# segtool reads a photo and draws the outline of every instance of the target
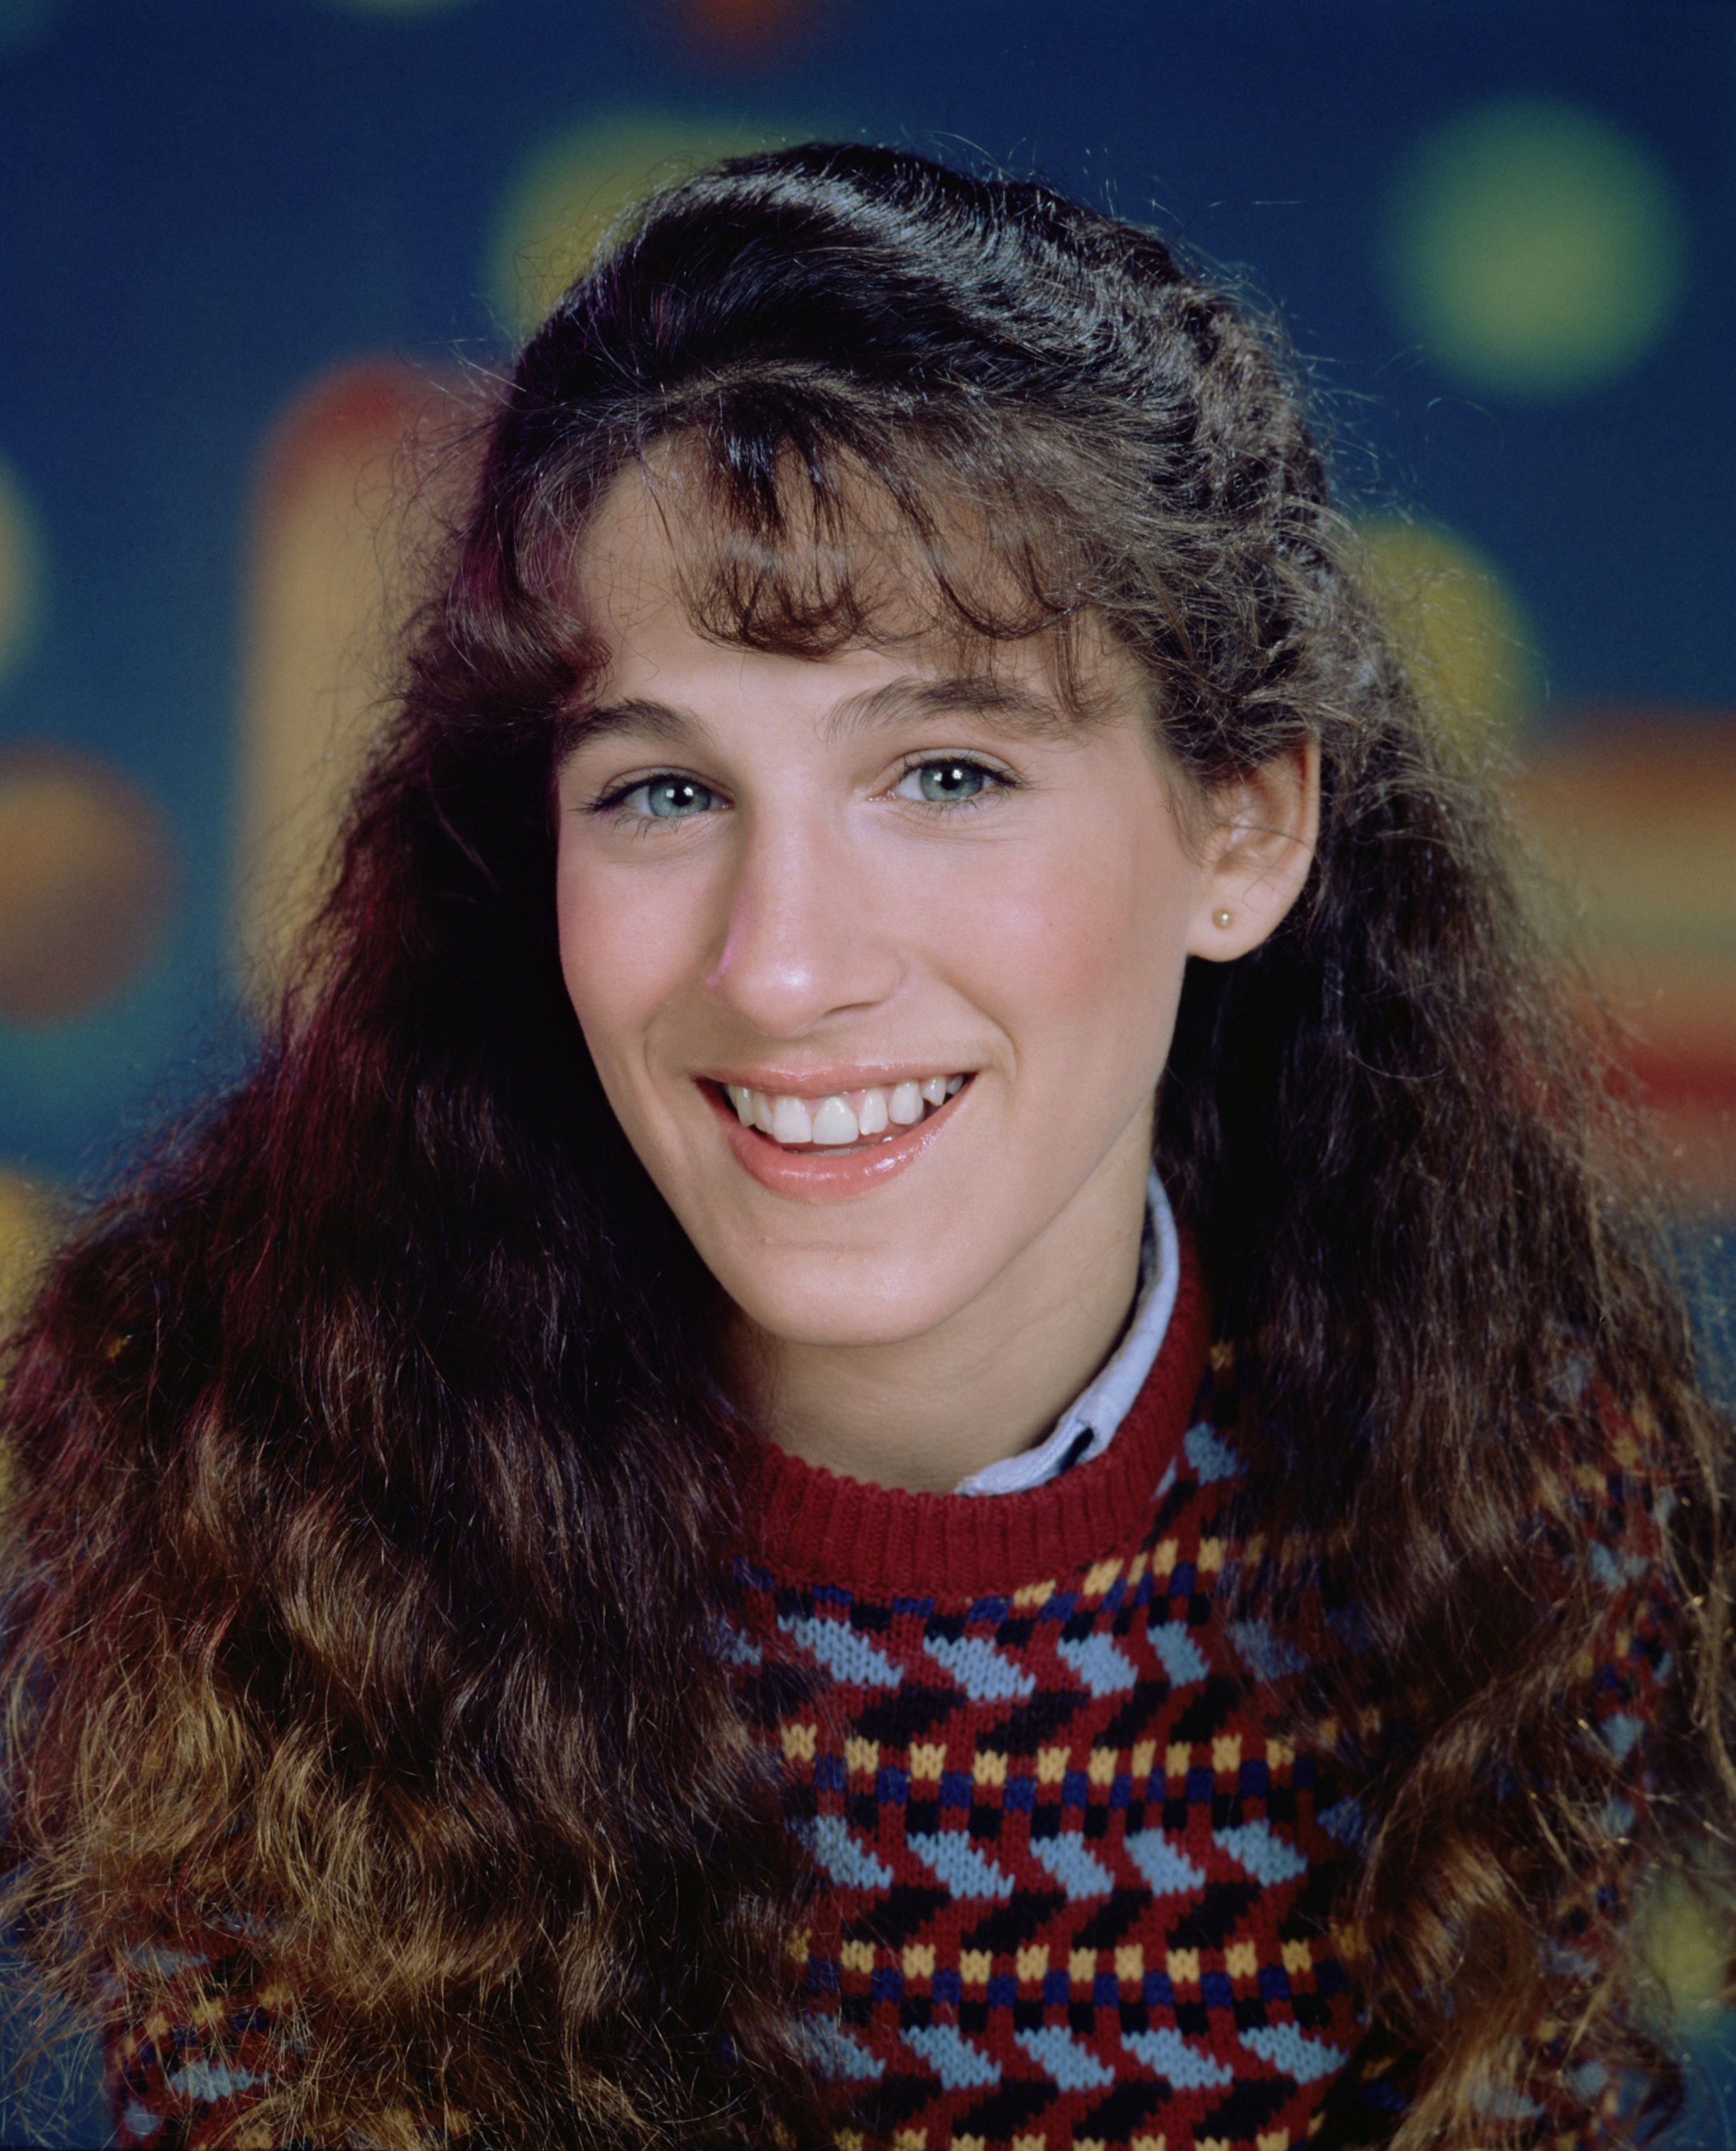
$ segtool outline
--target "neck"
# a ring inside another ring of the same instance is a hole
[[[812,1344],[773,1337],[739,1315],[726,1349],[730,1384],[742,1410],[764,1437],[800,1460],[869,1484],[916,1492],[948,1492],[978,1470],[1039,1442],[1107,1359],[1124,1329],[1136,1288],[1146,1197],[1144,1149],[1132,1158],[1138,1172],[1118,1172],[1086,1202],[1065,1213],[970,1303],[919,1336],[867,1345]]]

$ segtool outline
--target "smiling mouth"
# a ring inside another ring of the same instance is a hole
[[[720,1086],[743,1126],[759,1132],[781,1148],[812,1151],[868,1148],[894,1140],[918,1125],[964,1087],[969,1076],[953,1073],[816,1096],[767,1093],[733,1083]]]

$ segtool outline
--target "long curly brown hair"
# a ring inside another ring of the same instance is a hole
[[[144,2019],[177,1937],[213,1923],[284,2002],[278,2063],[250,2140],[409,2143],[431,2123],[488,2142],[594,2145],[817,2143],[829,2129],[782,1959],[804,1885],[780,1819],[777,1781],[720,1651],[748,1443],[706,1370],[716,1294],[611,1120],[563,989],[555,943],[549,793],[553,746],[596,663],[566,574],[576,536],[615,477],[635,463],[674,499],[696,619],[722,640],[818,655],[925,615],[969,636],[1071,638],[1099,622],[1145,666],[1162,741],[1197,790],[1318,739],[1325,791],[1318,856],[1302,903],[1257,954],[1190,970],[1159,1112],[1158,1164],[1202,1247],[1222,1320],[1261,1366],[1275,1516],[1329,1536],[1403,1712],[1404,1742],[1362,1759],[1367,1840],[1345,1904],[1378,2041],[1409,2073],[1404,2144],[1487,2142],[1526,2053],[1553,2053],[1589,2114],[1599,2062],[1645,2052],[1622,1958],[1557,1947],[1561,1906],[1612,1897],[1629,1854],[1607,1819],[1611,1760],[1565,1713],[1598,1618],[1581,1477],[1607,1455],[1612,1409],[1639,1427],[1675,1506],[1661,1571],[1677,1713],[1651,1733],[1649,1842],[1729,1812],[1716,1688],[1723,1619],[1712,1420],[1607,1064],[1514,880],[1487,783],[1443,743],[1369,605],[1273,340],[1154,235],[1025,182],[961,176],[907,154],[822,144],[733,162],[655,196],[529,343],[494,417],[472,512],[408,645],[403,694],[351,814],[331,895],[246,1081],[175,1137],[78,1232],[17,1337],[3,1416],[18,1471],[6,1561],[6,1908],[58,1992]]]

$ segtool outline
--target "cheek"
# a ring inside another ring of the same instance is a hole
[[[622,878],[600,872],[581,857],[562,856],[556,877],[557,923],[562,970],[567,990],[599,1072],[613,1091],[610,1075],[636,1060],[640,1045],[667,990],[670,956],[666,924],[645,902],[645,891],[622,886]]]
[[[611,968],[603,959],[606,932],[606,915],[595,903],[583,872],[574,867],[563,845],[557,863],[555,898],[560,964],[567,990],[593,1054],[597,1055],[599,1040],[593,1030],[601,1004],[600,986]]]
[[[1154,843],[1140,822],[1119,822],[1086,829],[969,903],[969,945],[1009,1013],[1010,1027],[1032,1044],[1056,1034],[1078,1047],[1115,1045],[1141,1061],[1156,1082],[1184,970],[1196,873],[1172,845]],[[1145,1081],[1144,1074],[1129,1069],[1126,1080]]]

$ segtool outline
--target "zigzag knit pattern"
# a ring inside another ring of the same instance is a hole
[[[1405,2101],[1364,2033],[1331,1918],[1338,1886],[1362,1839],[1362,1811],[1336,1781],[1339,1732],[1305,1706],[1310,1668],[1351,1673],[1364,1750],[1383,1723],[1374,1666],[1359,1668],[1360,1621],[1304,1589],[1278,1627],[1239,1613],[1236,1577],[1263,1550],[1235,1535],[1256,1441],[1250,1380],[1230,1346],[1207,1348],[1204,1298],[1190,1263],[1162,1352],[1132,1412],[1103,1456],[1031,1492],[984,1501],[870,1489],[782,1456],[767,1460],[761,1560],[743,1574],[762,1718],[780,1742],[794,1811],[822,1888],[802,1950],[820,2056],[854,2111],[840,2151],[1282,2151],[1324,2129],[1321,2144],[1384,2140]],[[1591,1673],[1588,1716],[1618,1762],[1637,1750],[1668,1671],[1654,1615],[1657,1543],[1637,1442],[1619,1429],[1609,1475],[1582,1475],[1602,1534],[1592,1567],[1611,1605],[1610,1656]],[[1607,1827],[1625,1839],[1634,1810],[1613,1799]],[[1304,1754],[1287,1737],[1300,1707],[1310,1731]],[[1521,2099],[1543,2141],[1556,2135],[1543,2108]]]
[[[1225,1582],[1237,1558],[1226,1512],[1243,1470],[1232,1355],[1221,1349],[1207,1375],[1202,1300],[1190,1279],[1152,1378],[1106,1454],[1063,1480],[995,1501],[891,1495],[782,1459],[771,1463],[764,1544],[777,1551],[747,1573],[758,1622],[782,1637],[766,1680],[799,1821],[828,1891],[803,1946],[825,2065],[851,2088],[863,2126],[844,2129],[843,2148],[1180,2151],[1192,2145],[1280,2151],[1304,2138],[1360,2037],[1350,1987],[1327,1921],[1356,1817],[1283,1736],[1278,1700],[1303,1658],[1291,1635],[1232,1617]],[[812,1678],[792,1700],[789,1646]]]

